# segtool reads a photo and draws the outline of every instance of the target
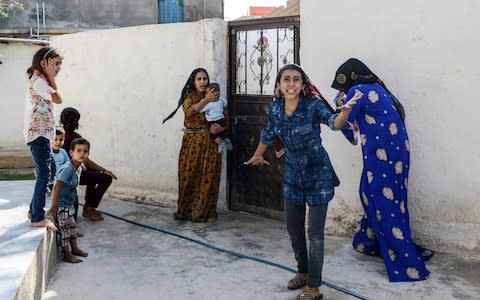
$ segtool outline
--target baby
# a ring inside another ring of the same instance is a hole
[[[212,138],[218,146],[218,152],[221,153],[225,148],[230,151],[233,147],[230,139],[226,136],[226,122],[224,114],[224,108],[227,107],[228,103],[226,99],[220,96],[216,101],[209,103],[200,111],[204,113],[207,120],[210,126],[215,123],[220,125],[221,127],[225,128],[222,132],[215,134],[211,133]],[[212,90],[219,91],[220,89],[218,83],[210,83],[206,88],[207,93]]]

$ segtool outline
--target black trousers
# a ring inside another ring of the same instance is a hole
[[[86,171],[82,171],[80,179],[80,185],[86,185],[85,203],[85,207],[90,207],[97,208],[104,194],[112,183],[112,177],[98,171],[87,169]]]

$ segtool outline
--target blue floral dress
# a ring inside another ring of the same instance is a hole
[[[433,252],[415,244],[411,235],[407,205],[408,176],[410,160],[410,146],[406,129],[393,105],[392,100],[384,88],[377,84],[362,84],[353,87],[348,91],[347,100],[354,96],[355,90],[359,90],[364,94],[353,108],[349,116],[349,122],[356,123],[359,129],[359,137],[362,148],[364,166],[361,178],[359,191],[360,197],[365,213],[360,221],[360,225],[353,238],[353,247],[358,251],[369,255],[382,256],[391,282],[424,280],[430,274],[423,262],[431,258]],[[352,141],[352,131],[343,130],[344,135]]]

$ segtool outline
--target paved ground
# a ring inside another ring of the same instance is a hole
[[[284,269],[217,251],[185,239],[150,229],[158,228],[208,244],[272,262],[294,269],[295,265],[284,225],[280,222],[252,215],[230,212],[220,212],[218,222],[214,224],[176,221],[171,218],[172,209],[137,204],[113,199],[105,199],[100,208],[112,216],[106,215],[104,221],[95,223],[79,217],[78,227],[86,236],[78,240],[79,246],[90,254],[81,264],[59,263],[56,273],[50,282],[42,299],[240,299],[293,299],[298,292],[286,290],[285,284],[294,273]],[[412,283],[389,283],[381,260],[359,254],[351,249],[349,238],[327,237],[323,280],[329,285],[348,290],[353,294],[368,299],[480,299],[480,254],[469,252],[439,253],[427,264],[432,273],[427,281]],[[17,204],[15,214],[6,202],[0,202],[0,266],[0,299],[13,299],[1,293],[12,281],[5,282],[5,267],[10,268],[14,263],[12,258],[17,257],[9,248],[14,235],[11,229],[4,230],[5,219],[14,219],[15,227],[25,241],[24,235],[39,230],[31,230],[23,216],[33,185],[33,181],[17,182],[0,182],[0,199],[13,203],[12,199],[23,198],[24,204]],[[359,299],[334,288],[323,285],[322,290],[326,299]],[[120,220],[116,216],[152,227],[146,228]],[[25,244],[25,249],[32,246]]]

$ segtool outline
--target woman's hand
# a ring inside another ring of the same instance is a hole
[[[220,92],[215,90],[216,89],[212,89],[205,93],[205,95],[204,99],[205,99],[207,103],[213,102],[218,100],[220,95]]]
[[[244,165],[252,165],[256,166],[258,165],[263,166],[264,164],[269,165],[271,164],[262,157],[264,156],[257,155],[253,155],[248,161],[244,162]]]
[[[340,108],[342,112],[349,113],[352,109],[352,107],[356,104],[358,100],[362,98],[363,94],[361,91],[357,90],[355,90],[355,94],[354,95],[346,104],[341,106]]]
[[[217,134],[223,132],[225,129],[226,128],[221,126],[217,123],[213,123],[212,125],[211,123],[210,129],[210,133],[215,134]]]

